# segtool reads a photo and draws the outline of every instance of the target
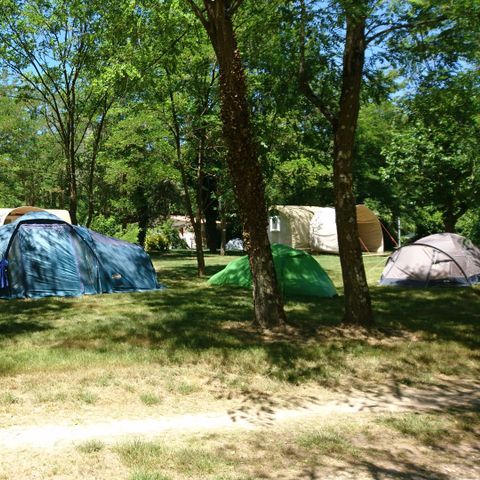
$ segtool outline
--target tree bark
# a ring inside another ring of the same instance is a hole
[[[194,231],[195,245],[197,264],[197,275],[201,277],[205,276],[205,262],[203,248],[203,243],[201,231],[201,222],[197,221],[195,213],[194,213],[189,191],[187,174],[183,160],[180,126],[173,91],[169,88],[170,106],[171,107],[172,121],[171,130],[174,136],[177,160],[176,164],[181,174],[183,190],[184,190],[184,200],[187,213]],[[168,70],[166,75],[169,75]]]
[[[344,288],[345,308],[343,323],[369,327],[374,325],[370,294],[366,278],[359,238],[356,214],[356,204],[353,192],[353,148],[360,104],[360,95],[366,46],[365,37],[365,18],[357,10],[363,7],[364,2],[360,0],[357,4],[350,6],[352,12],[346,12],[346,36],[343,60],[342,85],[338,112],[332,111],[324,100],[315,94],[308,81],[305,63],[305,2],[301,2],[302,22],[300,26],[300,60],[299,77],[300,89],[308,100],[312,102],[332,125],[334,134],[334,189],[337,233]]]
[[[192,1],[188,1],[206,29],[216,54],[219,65],[220,78],[221,111],[223,127],[223,134],[228,150],[227,161],[242,222],[244,241],[249,260],[253,282],[254,324],[260,328],[267,329],[284,325],[286,318],[273,264],[273,259],[267,233],[268,218],[264,193],[263,177],[251,128],[245,76],[233,28],[231,16],[240,3],[227,0],[204,0],[206,18]]]
[[[344,287],[345,303],[345,312],[343,322],[368,327],[374,324],[370,295],[365,272],[359,238],[356,214],[356,204],[353,192],[353,148],[360,104],[360,94],[365,53],[365,18],[347,15],[347,28],[343,64],[343,76],[338,118],[334,125],[334,186],[337,232]]]

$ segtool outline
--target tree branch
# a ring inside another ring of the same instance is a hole
[[[368,44],[395,31],[404,30],[409,30],[415,28],[426,26],[434,26],[442,22],[447,19],[445,16],[440,16],[433,19],[415,22],[415,21],[408,22],[396,24],[389,27],[381,31],[366,37],[365,43]]]
[[[305,48],[306,39],[305,28],[305,2],[302,0],[301,5],[300,38],[300,58],[298,76],[300,90],[305,96],[324,116],[333,126],[337,122],[337,118],[328,108],[320,96],[316,95],[310,85],[306,71]]]
[[[208,33],[210,30],[210,23],[207,19],[204,14],[198,7],[194,1],[195,0],[186,0],[186,1],[190,6],[194,13],[201,22],[204,27],[207,31]]]

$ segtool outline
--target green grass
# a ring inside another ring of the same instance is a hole
[[[149,393],[145,393],[140,395],[140,399],[144,405],[152,406],[157,405],[161,403],[161,400],[157,395]]]
[[[105,448],[105,444],[99,440],[90,440],[76,446],[76,449],[80,452],[86,454],[90,454],[97,453],[101,451]]]
[[[443,416],[430,414],[412,413],[406,413],[388,416],[380,419],[379,422],[392,429],[397,431],[406,436],[411,437],[422,443],[430,446],[434,446],[451,438],[453,427],[452,422]]]
[[[159,442],[149,442],[136,440],[116,446],[116,451],[125,465],[137,472],[142,472],[142,475],[168,475],[171,471],[179,474],[186,475],[191,478],[196,478],[221,471],[226,465],[225,461],[220,456],[197,445],[182,445],[177,447]]]
[[[430,383],[439,375],[458,375],[474,378],[479,375],[480,319],[480,297],[476,290],[467,288],[418,290],[388,288],[375,286],[386,258],[381,256],[366,256],[365,260],[378,327],[368,334],[337,329],[342,315],[343,299],[287,299],[286,306],[289,322],[297,333],[294,338],[278,337],[265,339],[249,326],[252,316],[251,292],[242,288],[210,287],[204,279],[197,278],[193,252],[173,252],[153,257],[159,279],[167,286],[166,290],[143,293],[88,296],[80,298],[54,298],[0,301],[0,376],[8,377],[27,372],[65,372],[104,368],[134,367],[150,365],[173,369],[179,367],[178,377],[162,378],[168,390],[187,396],[202,390],[195,377],[199,372],[207,377],[223,378],[233,388],[244,388],[254,375],[275,382],[300,383],[314,381],[329,387],[350,381],[379,382],[388,378],[405,383]],[[85,386],[77,400],[92,404],[96,402],[99,390],[115,383],[115,374],[101,374],[91,391]],[[320,255],[315,258],[330,273],[341,295],[341,279],[338,256]],[[206,255],[207,276],[217,272],[233,258]],[[184,378],[187,370],[192,370],[194,377]]]
[[[350,438],[342,432],[335,428],[330,427],[322,430],[317,430],[302,434],[296,439],[297,444],[303,448],[316,455],[341,456],[350,455],[348,456],[356,455],[357,449],[352,442]]]

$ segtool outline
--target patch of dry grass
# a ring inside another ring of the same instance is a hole
[[[0,301],[0,426],[71,421],[79,423],[108,418],[134,418],[221,410],[262,405],[268,408],[296,408],[298,398],[308,397],[314,390],[317,400],[328,399],[331,391],[385,385],[435,385],[439,378],[461,377],[466,381],[475,380],[480,372],[480,296],[470,289],[408,290],[371,287],[378,324],[375,330],[367,331],[341,327],[342,299],[288,300],[286,307],[290,321],[288,330],[262,335],[251,327],[251,292],[232,288],[214,288],[196,277],[193,256],[168,255],[154,259],[161,280],[169,287],[163,291],[140,294],[106,295],[69,299],[54,298],[29,301]],[[401,442],[423,448],[422,440],[401,429],[401,417],[388,423],[367,422],[369,427],[357,429],[335,425],[325,430],[322,425],[290,432],[203,437],[201,443],[181,443],[168,451],[170,466],[166,471],[131,463],[130,457],[110,448],[75,450],[69,465],[63,465],[54,451],[37,458],[39,465],[29,464],[37,478],[128,478],[139,480],[198,478],[225,479],[280,478],[284,468],[297,478],[346,463],[367,471],[370,464],[376,465],[373,453],[384,460],[384,468],[394,463],[392,449],[383,446],[392,435]],[[448,427],[473,436],[472,420],[465,411],[463,418],[457,415]],[[338,257],[320,256],[316,258],[331,273],[340,291]],[[193,453],[206,461],[193,474],[183,470],[176,462],[188,463]],[[231,259],[207,255],[207,274],[213,274]],[[384,265],[380,257],[366,258],[371,282]],[[112,463],[110,474],[89,475],[104,461]],[[26,465],[16,478],[32,478]],[[427,452],[420,467],[431,468]]]

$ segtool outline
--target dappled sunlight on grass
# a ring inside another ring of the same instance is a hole
[[[145,363],[193,365],[202,364],[213,372],[226,371],[252,372],[282,381],[295,382],[315,381],[332,386],[350,378],[363,381],[376,381],[386,376],[403,381],[428,381],[429,376],[443,373],[471,375],[478,371],[478,356],[473,349],[479,346],[480,296],[472,289],[407,290],[379,287],[372,287],[372,295],[378,326],[371,332],[340,327],[344,299],[337,297],[332,299],[290,298],[285,302],[290,328],[283,334],[262,335],[251,326],[252,313],[251,292],[242,288],[208,286],[207,278],[197,278],[195,260],[191,252],[174,253],[153,257],[159,280],[167,286],[164,290],[140,293],[88,296],[77,298],[48,298],[36,300],[0,301],[0,373],[47,368],[67,369],[88,365]],[[212,275],[234,258],[206,255],[207,273]],[[317,260],[338,279],[339,271],[338,257],[318,255]],[[378,264],[382,257],[369,257],[366,262],[373,268],[381,268]]]

